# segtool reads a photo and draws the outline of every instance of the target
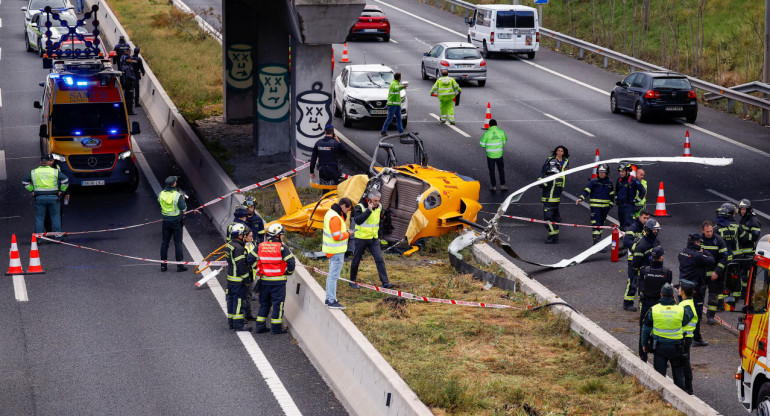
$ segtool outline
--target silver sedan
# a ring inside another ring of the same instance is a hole
[[[447,70],[449,76],[459,81],[464,80],[469,80],[476,81],[479,86],[485,86],[487,74],[486,67],[486,63],[474,45],[464,42],[443,42],[434,46],[430,51],[423,54],[421,69],[423,79],[426,80],[432,78],[436,79],[440,77],[443,69]]]

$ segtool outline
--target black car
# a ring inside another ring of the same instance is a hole
[[[698,106],[696,92],[685,75],[674,72],[664,72],[634,72],[627,76],[623,81],[617,82],[615,87],[610,96],[610,105],[612,113],[620,113],[624,111],[633,112],[637,121],[643,122],[653,117],[685,117],[688,123],[694,123],[697,117]]]

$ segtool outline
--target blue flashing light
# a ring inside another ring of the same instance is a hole
[[[73,78],[69,76],[67,76],[63,77],[64,82],[65,80],[66,85],[71,86],[75,83],[74,82]]]
[[[77,130],[73,132],[74,135],[79,136],[82,134],[82,131]]]
[[[52,79],[59,79],[60,77],[60,75],[58,74],[49,74],[49,77]]]
[[[116,129],[110,129],[109,132],[111,134],[117,134],[118,130]]]
[[[75,84],[77,84],[77,86],[87,86],[88,84],[88,82],[86,81],[79,81]]]
[[[119,103],[115,103],[112,105],[116,108],[120,107],[120,104]]]

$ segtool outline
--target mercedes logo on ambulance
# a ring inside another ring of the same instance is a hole
[[[87,163],[89,167],[93,168],[97,166],[98,162],[97,158],[93,156],[92,156],[87,159]]]

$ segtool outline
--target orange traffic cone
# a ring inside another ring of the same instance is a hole
[[[631,177],[636,178],[637,176],[637,171],[638,167],[635,165],[631,165],[632,170],[631,171],[630,173]]]
[[[491,114],[491,102],[488,102],[488,103],[485,116],[485,123],[482,129],[487,130],[485,129],[489,129],[489,121],[492,119]]]
[[[669,216],[666,209],[665,202],[664,187],[663,182],[660,182],[659,190],[657,199],[656,208],[655,213],[654,211],[654,216]]]
[[[42,267],[39,253],[36,235],[32,234],[31,244],[29,265],[28,269],[27,274],[41,274],[45,273]]]
[[[344,42],[343,51],[341,62],[344,63],[348,63],[349,61],[348,57],[347,44],[345,43]]]
[[[591,179],[597,178],[598,176],[597,171],[598,167],[598,163],[596,166],[594,166]],[[595,162],[599,162],[600,160],[600,154],[599,149],[596,149],[595,156]]]
[[[689,134],[689,130],[686,130],[685,142],[684,145],[682,157],[690,157],[692,156],[691,152],[691,148]]]
[[[7,270],[6,275],[16,275],[25,274],[22,268],[15,234],[12,234],[12,243],[10,251],[10,262],[8,272]]]

